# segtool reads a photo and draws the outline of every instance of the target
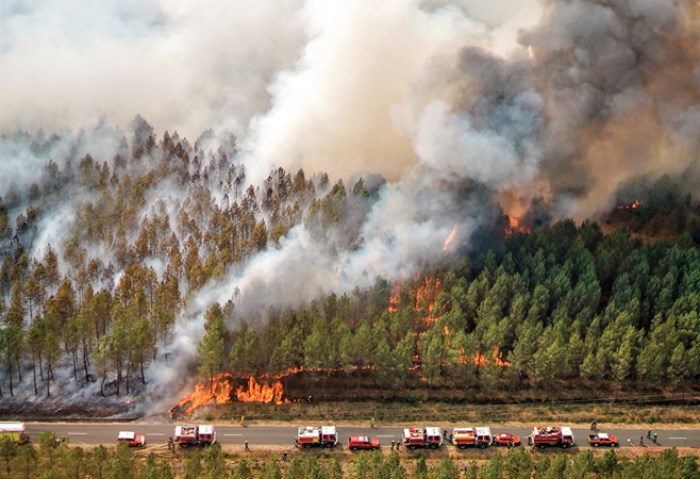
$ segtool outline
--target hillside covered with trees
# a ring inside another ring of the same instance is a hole
[[[236,138],[207,132],[193,144],[167,131],[158,139],[149,123],[137,116],[130,140],[121,131],[99,130],[74,136],[32,136],[22,132],[2,139],[4,147],[30,156],[38,167],[31,181],[18,182],[0,199],[0,392],[5,398],[64,397],[89,389],[88,398],[139,394],[159,379],[149,380],[149,365],[170,365],[182,353],[172,345],[182,332],[177,327],[200,314],[206,331],[186,375],[199,375],[211,384],[219,373],[228,372],[234,377],[302,375],[320,388],[332,376],[349,388],[361,384],[368,395],[389,399],[404,389],[451,390],[450,399],[466,398],[471,392],[531,388],[553,394],[557,382],[605,381],[618,387],[666,386],[693,388],[700,377],[700,253],[696,233],[699,204],[665,180],[645,190],[684,207],[684,220],[663,240],[635,237],[623,223],[606,236],[595,222],[562,221],[524,233],[511,228],[497,205],[484,208],[489,219],[469,238],[405,280],[372,279],[373,287],[346,285],[347,292],[318,294],[313,301],[281,299],[285,291],[266,290],[268,301],[241,309],[240,290],[218,302],[210,292],[231,275],[242,274],[253,259],[278,250],[295,227],[302,226],[326,254],[353,253],[367,240],[360,234],[372,205],[379,201],[382,181],[357,179],[348,185],[325,174],[274,170],[259,186],[247,185],[244,165],[229,159],[236,154]],[[109,137],[117,152],[110,157],[89,152],[102,138]]]

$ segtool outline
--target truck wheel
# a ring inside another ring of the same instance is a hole
[[[466,449],[466,445],[462,444],[461,444],[457,447],[460,449]]]
[[[617,447],[620,445],[617,443],[613,443],[612,442],[611,447]]]
[[[311,448],[311,444],[303,444],[303,447],[306,448]]]
[[[411,450],[415,450],[416,448],[416,446],[414,445],[410,445],[407,447]]]
[[[484,449],[488,446],[484,443],[482,443],[478,446],[482,449]]]
[[[350,448],[351,451],[356,451],[357,449],[358,448],[353,446],[351,447]]]
[[[599,443],[595,442],[597,443],[592,443],[592,446],[595,447],[599,447]]]
[[[568,448],[570,446],[567,444],[563,444],[560,446],[564,449]]]
[[[538,445],[539,449],[544,449],[545,447],[545,445],[539,445],[539,447]]]

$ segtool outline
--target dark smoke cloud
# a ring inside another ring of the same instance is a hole
[[[415,273],[426,262],[441,257],[445,238],[456,229],[455,247],[469,246],[473,233],[499,213],[492,199],[501,200],[507,213],[544,221],[570,216],[581,219],[609,207],[618,184],[634,176],[683,175],[686,188],[699,190],[700,74],[698,6],[678,0],[577,0],[502,2],[500,9],[476,0],[359,0],[351,2],[321,0],[264,2],[209,2],[206,7],[184,1],[165,6],[158,2],[60,2],[3,2],[0,92],[0,130],[11,133],[19,124],[27,128],[85,127],[102,117],[128,131],[130,119],[138,112],[159,128],[178,129],[192,138],[208,127],[237,132],[248,183],[259,186],[273,169],[323,171],[345,178],[372,173],[387,178],[357,231],[358,242],[351,248],[320,239],[302,224],[291,230],[278,247],[261,253],[194,297],[177,325],[171,350],[195,352],[207,306],[233,298],[241,315],[261,305],[276,307],[307,301],[329,291],[341,292],[372,284],[377,276],[398,281]],[[33,168],[50,154],[25,155],[25,148],[2,149],[2,161],[14,169]],[[172,204],[187,193],[169,190],[153,194],[146,209],[163,196]],[[21,173],[13,183],[0,174],[0,189],[28,184]],[[177,370],[155,365],[152,369],[166,380],[178,377]]]

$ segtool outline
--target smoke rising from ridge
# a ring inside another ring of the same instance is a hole
[[[0,70],[10,73],[0,78],[0,131],[86,127],[104,116],[104,123],[127,129],[128,120],[139,112],[160,128],[179,131],[193,138],[203,129],[231,130],[238,135],[238,154],[224,160],[245,164],[245,185],[259,187],[278,166],[292,172],[302,167],[309,176],[321,170],[344,179],[375,173],[385,178],[367,212],[347,216],[356,221],[320,237],[306,224],[295,225],[276,247],[271,246],[198,292],[181,316],[171,348],[194,355],[203,323],[202,314],[212,302],[233,299],[241,316],[261,308],[300,304],[331,291],[341,293],[372,284],[378,275],[394,281],[409,277],[424,263],[455,251],[442,252],[444,239],[455,229],[455,249],[468,246],[473,233],[498,215],[497,200],[509,214],[524,216],[530,208],[554,219],[571,216],[579,220],[608,208],[618,184],[636,176],[683,175],[689,192],[700,187],[700,33],[698,7],[682,1],[646,0],[503,2],[502,12],[476,0],[374,1],[336,2],[317,0],[264,3],[241,0],[196,7],[185,1],[173,4],[117,2],[82,7],[76,2],[4,3]],[[25,154],[30,145],[2,149],[0,192],[27,188],[33,179],[23,172],[52,157],[59,163],[71,148],[110,160],[120,145],[121,129],[100,134],[65,135],[47,151]],[[172,204],[189,192],[164,191],[169,185],[149,196],[142,216],[162,197]],[[55,245],[58,226],[48,223],[38,243]],[[224,195],[212,178],[211,193],[225,207]],[[350,229],[357,241],[350,245],[340,240]]]

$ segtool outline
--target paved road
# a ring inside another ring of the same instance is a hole
[[[123,430],[133,431],[139,434],[145,434],[148,445],[165,444],[174,431],[174,424],[159,424],[131,422],[127,423],[26,423],[27,429],[32,439],[36,439],[39,433],[46,430],[54,431],[58,436],[65,435],[69,438],[71,443],[82,444],[100,444],[111,445],[115,444],[118,431]],[[293,446],[296,435],[296,426],[255,426],[245,427],[221,424],[216,426],[218,440],[224,445],[243,445],[246,440],[250,446]],[[653,429],[658,435],[658,445],[665,447],[700,447],[700,429]],[[350,435],[366,435],[378,437],[383,445],[388,445],[393,440],[400,440],[402,429],[398,427],[382,427],[342,426],[338,428],[341,443],[346,443]],[[643,436],[646,445],[654,445],[646,436],[647,430],[623,428],[611,428],[604,431],[616,435],[622,447],[627,447],[627,438],[637,444]],[[507,432],[520,435],[525,445],[531,429],[519,427],[492,427],[492,433]],[[573,428],[576,443],[580,447],[589,447],[587,441],[588,429]]]

